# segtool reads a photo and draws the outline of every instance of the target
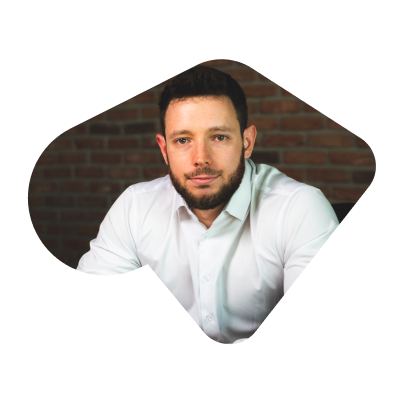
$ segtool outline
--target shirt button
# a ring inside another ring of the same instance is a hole
[[[214,319],[209,315],[207,315],[206,318],[207,321],[210,322]]]
[[[205,275],[204,278],[207,282],[210,280],[210,276],[209,275]]]
[[[207,232],[204,236],[206,239],[208,238],[208,234]]]

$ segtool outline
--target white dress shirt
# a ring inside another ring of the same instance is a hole
[[[124,273],[148,264],[207,335],[218,342],[231,343],[252,335],[336,228],[338,220],[331,206],[319,189],[295,181],[271,166],[254,163],[247,158],[244,177],[238,189],[209,229],[201,223],[174,188],[168,175],[155,180],[130,186],[114,203],[101,225],[97,238],[90,242],[91,250],[81,258],[77,269],[87,273],[105,275]]]

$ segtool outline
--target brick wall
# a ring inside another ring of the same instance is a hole
[[[56,138],[42,153],[32,173],[28,199],[32,221],[38,235],[46,247],[58,258],[70,267],[76,267],[79,259],[89,248],[89,241],[96,236],[101,222],[111,205],[124,189],[135,183],[151,180],[167,174],[167,169],[154,136],[160,132],[157,101],[165,83],[153,88],[73,128]],[[252,158],[254,162],[272,165],[297,180],[320,188],[330,202],[357,201],[372,181],[375,170],[375,161],[372,151],[365,142],[283,89],[245,65],[227,60],[216,60],[205,64],[222,70],[233,76],[241,85],[247,97],[249,112],[249,122],[256,125],[258,132],[257,139]]]

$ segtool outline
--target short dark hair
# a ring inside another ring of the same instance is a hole
[[[179,99],[181,100],[194,97],[212,97],[227,96],[233,103],[239,123],[242,137],[245,129],[247,128],[248,114],[246,98],[242,89],[235,79],[223,72],[210,67],[200,65],[189,69],[174,77],[166,86],[161,94],[159,103],[160,115],[160,121],[163,134],[165,138],[165,116],[168,106],[172,100]]]

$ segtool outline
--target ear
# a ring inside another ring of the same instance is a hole
[[[254,147],[257,134],[256,126],[252,125],[250,126],[244,130],[243,137],[243,141],[245,152],[245,158],[249,158],[251,155]]]
[[[168,165],[168,161],[166,148],[166,144],[164,136],[160,134],[157,134],[156,137],[157,141],[162,153],[164,159],[166,164]]]

